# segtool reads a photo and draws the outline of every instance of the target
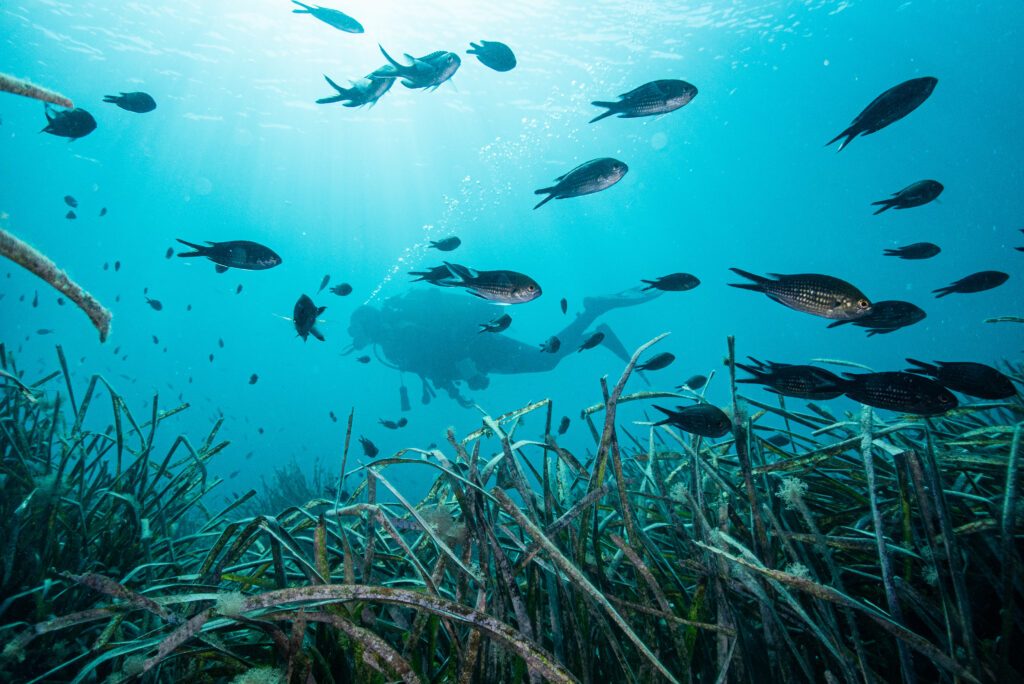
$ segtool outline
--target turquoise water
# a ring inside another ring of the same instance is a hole
[[[113,311],[113,333],[102,346],[87,320],[38,280],[14,266],[3,266],[0,335],[32,379],[57,367],[52,345],[62,344],[80,381],[101,372],[145,415],[155,392],[165,408],[187,400],[194,408],[175,419],[175,430],[200,437],[220,414],[232,447],[217,459],[221,475],[243,469],[224,491],[243,490],[286,459],[336,461],[348,411],[355,407],[355,433],[373,439],[383,452],[442,441],[446,426],[464,434],[479,426],[479,413],[440,394],[428,407],[420,404],[420,382],[406,373],[413,410],[399,413],[400,374],[375,358],[366,366],[345,355],[351,312],[430,285],[411,284],[406,272],[441,263],[426,241],[456,234],[464,241],[450,260],[482,269],[511,269],[529,274],[543,286],[543,297],[511,308],[510,336],[535,346],[565,326],[587,297],[622,291],[645,279],[683,270],[701,278],[701,286],[603,316],[629,351],[664,331],[672,334],[655,349],[678,357],[668,369],[647,375],[653,389],[670,389],[695,373],[717,373],[706,396],[724,406],[726,336],[735,335],[739,355],[801,364],[815,358],[847,359],[881,370],[902,369],[906,357],[991,363],[1019,356],[1024,340],[1018,325],[982,323],[988,317],[1021,314],[1020,192],[1024,95],[1015,83],[1024,66],[1021,3],[669,2],[348,2],[339,6],[366,26],[364,35],[341,33],[277,0],[240,3],[8,3],[0,8],[1,70],[59,90],[96,116],[98,130],[75,142],[37,133],[46,124],[41,103],[0,93],[1,224],[50,256]],[[856,326],[826,329],[828,321],[784,308],[761,295],[727,287],[733,266],[759,273],[822,272],[852,281],[874,300],[905,299],[927,310],[928,318],[911,328],[869,338]],[[601,400],[599,377],[617,378],[624,363],[602,347],[566,358],[550,373],[491,376],[487,390],[463,392],[491,415],[551,396],[556,414],[574,417],[566,443],[583,453],[592,442],[577,412]],[[343,84],[383,65],[378,42],[394,55],[449,50],[462,54],[462,68],[434,93],[395,87],[372,109],[313,104],[333,93],[322,73]],[[838,152],[824,146],[882,91],[919,75],[940,79],[931,98],[905,119]],[[666,116],[586,123],[600,111],[589,105],[662,77],[685,79],[700,89],[691,104]],[[285,262],[271,271],[216,274],[207,260],[165,259],[177,237],[192,241],[246,239],[270,245]],[[553,202],[534,212],[534,191],[585,160],[608,155],[631,168],[622,182],[599,194]],[[873,217],[870,203],[925,177],[946,187],[937,203]],[[288,317],[302,292],[328,307],[319,326],[327,342],[298,340]],[[935,300],[930,291],[978,270],[1010,273],[1001,289]],[[517,53],[518,67],[509,73],[492,72],[464,51],[477,39],[503,40]],[[104,95],[135,90],[152,93],[159,107],[140,116],[101,102]],[[884,258],[882,250],[923,240],[943,248],[935,259],[915,262]],[[315,290],[327,273],[355,290],[346,298]],[[403,431],[384,431],[376,419],[410,419]],[[623,421],[644,420],[644,404],[623,407]],[[78,220],[66,220],[64,194],[79,200]],[[531,417],[520,436],[538,436],[543,426]],[[146,287],[165,307],[153,312],[142,295]],[[834,410],[855,406],[839,398]]]

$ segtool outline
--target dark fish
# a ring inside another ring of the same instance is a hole
[[[145,297],[147,303],[153,310],[158,311],[162,311],[163,307],[162,303],[158,300]]]
[[[395,82],[394,78],[377,78],[372,73],[358,81],[352,81],[352,87],[344,89],[324,74],[324,77],[329,85],[337,91],[337,95],[316,100],[316,104],[327,104],[341,102],[346,107],[353,108],[368,105],[372,106],[385,94],[389,91]]]
[[[506,72],[512,70],[517,64],[516,57],[510,48],[504,43],[493,41],[481,40],[479,44],[471,41],[467,54],[476,55],[479,61],[486,66],[498,72]]]
[[[408,54],[404,55],[412,64],[404,66],[392,58],[381,45],[380,49],[389,64],[375,71],[371,76],[377,78],[383,78],[402,79],[402,83],[405,87],[415,89],[435,89],[452,77],[461,65],[461,59],[457,54],[445,51],[436,51],[422,57],[417,58]]]
[[[293,321],[298,334],[305,342],[310,334],[320,341],[324,341],[324,337],[316,327],[317,317],[325,311],[326,307],[317,307],[307,295],[303,294],[297,301],[294,307],[293,316]]]
[[[63,306],[65,305],[65,301],[62,297],[58,297],[56,301],[59,306]]]
[[[561,420],[557,429],[557,435],[564,435],[567,431],[569,427],[571,422],[569,416],[563,416]]]
[[[933,77],[922,77],[909,80],[891,88],[874,99],[853,121],[850,126],[828,143],[828,146],[845,137],[839,148],[839,152],[856,137],[873,133],[903,118],[922,104],[931,94],[937,83],[937,79]]]
[[[337,418],[334,412],[333,411],[329,411],[329,416],[332,421],[336,423],[337,422]]]
[[[399,429],[404,427],[408,424],[408,420],[403,417],[397,421],[393,421],[384,419],[378,419],[378,422],[385,428],[394,430]]]
[[[452,273],[446,265],[442,265],[428,268],[426,271],[409,272],[410,275],[417,276],[412,282],[425,281],[440,286],[455,286]]]
[[[445,252],[453,251],[461,245],[461,241],[457,236],[452,236],[438,241],[430,241],[429,248],[433,248]]]
[[[293,13],[306,13],[323,22],[337,29],[347,33],[360,34],[364,32],[364,28],[357,20],[338,10],[319,6],[313,6],[305,4],[296,0],[292,0],[294,4],[298,5],[303,9],[292,9]]]
[[[537,209],[553,199],[562,199],[576,197],[594,193],[607,189],[621,180],[628,171],[628,166],[621,161],[611,158],[598,158],[581,164],[569,172],[556,178],[556,185],[536,190],[534,194],[545,194],[549,195],[533,208]]]
[[[941,248],[937,245],[927,242],[920,242],[897,248],[884,250],[884,256],[893,256],[907,260],[916,260],[932,258],[941,252]]]
[[[697,277],[687,273],[675,273],[652,280],[641,280],[649,285],[642,290],[658,289],[664,291],[685,291],[693,289],[700,285],[700,281]]]
[[[524,274],[507,270],[477,271],[461,265],[446,262],[445,264],[454,280],[450,282],[450,286],[463,287],[480,298],[502,304],[519,304],[531,301],[542,295],[541,287],[531,278]]]
[[[218,345],[220,348],[224,348],[225,345],[223,340],[224,339],[220,338],[218,340]]]
[[[192,305],[190,304],[188,304],[186,308],[187,311],[191,311],[192,309]]]
[[[780,434],[776,434],[766,439],[767,442],[777,447],[783,447],[789,444],[790,442],[789,438],[784,435]]]
[[[740,383],[751,383],[763,385],[766,390],[785,396],[806,399],[833,399],[844,393],[840,386],[843,382],[841,378],[828,370],[808,365],[795,365],[769,362],[765,364],[751,357],[752,366],[736,362],[735,366],[755,376],[751,378],[736,379]]]
[[[932,290],[938,299],[953,293],[975,293],[992,289],[1001,285],[1008,280],[1009,275],[1003,272],[995,271],[981,271],[965,277],[947,286]]]
[[[211,364],[214,360],[214,355],[215,354],[211,353],[208,355],[208,359]]]
[[[241,293],[243,286],[242,284],[238,284],[236,288],[236,295]]]
[[[674,362],[675,356],[670,353],[664,352],[656,355],[644,363],[639,363],[634,367],[638,371],[653,371],[666,368]]]
[[[685,381],[681,387],[685,387],[691,390],[696,391],[702,388],[707,383],[708,377],[699,374],[693,376]]]
[[[890,198],[872,203],[872,207],[882,205],[875,213],[875,216],[891,208],[904,209],[917,207],[929,203],[937,198],[944,189],[943,185],[937,181],[931,180],[923,180],[914,183],[897,192]]]
[[[159,340],[157,336],[156,335],[152,335],[152,340],[155,345],[159,344]]]
[[[103,97],[103,102],[108,103],[112,103],[125,110],[135,113],[146,113],[155,110],[157,106],[155,100],[147,93],[139,91],[133,92],[122,92],[118,95],[108,95]]]
[[[654,423],[660,425],[670,424],[686,432],[705,437],[715,438],[724,436],[729,432],[731,427],[729,417],[721,409],[709,404],[698,404],[690,406],[677,406],[675,411],[655,405],[653,407],[667,416],[664,420]]]
[[[102,207],[99,213],[100,218],[106,215],[107,213],[107,209],[106,207]]]
[[[241,472],[238,470],[234,471],[232,471],[229,475],[229,479],[234,479]]]
[[[39,299],[38,297],[38,293],[36,290],[33,297],[32,304],[31,304],[33,308],[37,308]]]
[[[258,375],[254,373],[250,376],[248,384],[253,385],[257,383],[258,381]]]
[[[42,328],[38,329],[37,328],[36,334],[39,335],[48,335],[53,333],[54,331],[50,329]]]
[[[871,309],[871,303],[863,293],[850,283],[830,276],[817,274],[771,274],[775,280],[756,275],[737,268],[731,268],[732,271],[755,282],[729,285],[735,287],[760,292],[777,302],[795,310],[831,319],[844,320],[854,319],[867,314]]]
[[[319,288],[318,293],[322,291],[328,284],[330,280],[330,275],[328,274],[323,277]]]
[[[908,358],[907,362],[913,365],[907,372],[930,376],[947,388],[974,397],[993,400],[1010,398],[1016,395],[1017,391],[1011,379],[995,368],[984,364],[973,362],[947,362],[937,361],[931,364]]]
[[[621,118],[635,118],[669,113],[686,105],[697,95],[698,91],[696,87],[686,81],[670,79],[664,79],[647,83],[619,96],[619,102],[593,101],[591,105],[608,109],[590,121],[592,123],[616,114]]]
[[[592,349],[601,343],[606,335],[602,332],[596,332],[586,339],[580,346],[577,351],[578,353],[584,350]]]
[[[561,343],[558,337],[553,336],[540,345],[540,347],[542,352],[555,353],[560,349]]]
[[[370,363],[371,359],[368,355],[364,355],[356,358],[357,362],[361,363],[362,364],[366,364]]]
[[[884,300],[873,303],[871,312],[855,320],[835,321],[827,326],[831,328],[848,323],[861,327],[868,328],[867,336],[890,333],[921,321],[926,317],[926,313],[915,305],[909,302],[894,300]]]
[[[332,287],[330,290],[333,294],[340,296],[346,296],[350,294],[353,290],[352,286],[347,283],[343,283]]]
[[[846,380],[842,384],[843,391],[849,398],[872,407],[910,413],[925,416],[939,415],[959,406],[955,396],[939,382],[915,374],[900,372],[880,372],[878,373],[857,374],[845,373]]]
[[[177,257],[205,257],[218,265],[217,272],[222,272],[228,268],[235,268],[247,270],[265,270],[276,266],[282,263],[281,257],[267,247],[254,242],[242,240],[219,242],[207,242],[208,246],[201,246],[178,239],[177,241],[193,249],[195,251],[178,253]]]
[[[115,261],[114,264],[114,268],[115,272],[119,271],[121,266],[121,265],[120,261]]]
[[[97,128],[96,121],[90,113],[83,109],[78,108],[65,111],[58,111],[47,105],[45,113],[48,123],[42,131],[56,136],[68,138],[74,140],[86,136]]]
[[[560,301],[560,307],[563,314],[566,314],[567,310],[567,301],[564,297]]]
[[[103,270],[105,271],[109,270],[109,263],[107,262],[106,261],[103,265]]]
[[[66,195],[68,196],[64,196],[64,201],[69,207],[74,208],[78,208],[78,203],[76,199],[70,195]]]
[[[168,259],[172,258],[174,254],[174,252],[172,247],[168,247],[165,254],[165,258]]]
[[[70,210],[66,213],[65,218],[69,220],[73,220],[77,218],[75,211],[71,210]]]
[[[481,328],[480,333],[487,332],[497,333],[505,330],[510,326],[512,319],[510,315],[505,314],[487,323],[479,325]]]
[[[379,450],[372,441],[360,435],[359,440],[365,455],[369,458],[374,458],[379,454]]]

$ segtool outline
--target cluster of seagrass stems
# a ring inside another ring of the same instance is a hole
[[[4,681],[471,682],[887,682],[1004,682],[1021,680],[1024,637],[1019,456],[1024,407],[1019,401],[966,405],[938,419],[899,416],[887,422],[866,407],[859,415],[837,415],[810,403],[806,412],[740,397],[730,372],[732,436],[713,442],[650,423],[617,424],[622,405],[674,393],[623,393],[636,361],[659,337],[638,349],[614,388],[601,379],[602,402],[581,411],[595,444],[583,460],[559,444],[551,431],[552,405],[547,399],[495,418],[484,415],[479,429],[460,439],[449,428],[445,447],[413,449],[346,471],[354,416],[350,413],[334,500],[315,497],[282,510],[247,515],[257,493],[250,490],[216,513],[207,508],[220,479],[209,474],[210,461],[229,444],[217,439],[220,421],[198,447],[184,437],[166,438],[156,429],[188,405],[161,411],[155,396],[148,418],[134,417],[125,400],[97,375],[79,396],[58,346],[59,370],[30,384],[0,345],[0,667]],[[426,497],[411,503],[388,474],[396,466],[423,469],[434,477]],[[544,435],[534,440],[516,437],[521,419],[532,412],[546,412]],[[110,419],[97,419],[96,406],[109,406]],[[1020,381],[1020,366],[1006,369]]]

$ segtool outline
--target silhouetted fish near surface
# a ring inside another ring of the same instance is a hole
[[[135,113],[146,113],[155,110],[157,106],[155,101],[148,93],[137,91],[135,92],[122,92],[118,95],[108,95],[103,97],[103,102],[108,103],[112,103],[125,110]]]
[[[707,382],[708,378],[706,376],[697,374],[693,376],[685,381],[680,387],[680,389],[684,387],[694,391],[700,390]]]
[[[827,326],[831,328],[848,323],[869,329],[867,335],[886,334],[911,325],[923,320],[927,315],[924,311],[912,303],[898,300],[884,300],[873,303],[871,312],[856,319],[836,321]]]
[[[947,286],[933,290],[937,298],[941,298],[953,293],[977,293],[995,288],[1005,283],[1009,277],[1007,273],[996,271],[981,271],[965,277]]]
[[[165,253],[165,257],[166,259],[170,259],[174,256],[174,252],[172,247],[168,247]]]
[[[33,297],[32,304],[31,304],[33,308],[37,308],[39,299],[38,297],[38,293],[36,290]]]
[[[158,300],[145,297],[147,303],[153,310],[158,311],[162,311],[163,307],[162,303]]]
[[[875,206],[880,206],[875,215],[882,213],[890,208],[905,209],[917,207],[932,202],[942,193],[944,186],[936,180],[923,180],[914,183],[897,192],[890,198],[871,203]]]
[[[505,314],[487,323],[479,325],[481,328],[480,333],[486,332],[497,333],[504,331],[510,326],[512,319],[509,314]]]
[[[795,310],[830,319],[845,320],[854,319],[867,314],[871,309],[871,303],[863,293],[850,283],[830,276],[818,274],[770,274],[774,280],[753,274],[737,268],[731,268],[732,271],[753,281],[754,283],[730,284],[730,286],[764,293],[773,300]]]
[[[368,458],[374,458],[379,454],[379,450],[373,442],[361,435],[359,439],[361,445],[364,453]]]
[[[296,0],[292,0],[294,4],[298,5],[303,9],[293,9],[292,12],[299,14],[309,14],[315,18],[337,29],[347,33],[360,34],[364,32],[364,28],[358,21],[341,11],[334,9],[313,5],[308,5]]]
[[[238,284],[235,291],[236,295],[241,293],[243,286],[242,284]]]
[[[352,293],[353,289],[351,285],[347,283],[342,283],[331,288],[330,291],[334,294],[340,296],[346,296]]]
[[[63,198],[65,203],[72,208],[77,208],[78,204],[77,200],[71,195],[68,195]]]
[[[561,343],[558,337],[553,336],[540,345],[541,352],[552,353],[556,353],[560,349]]]
[[[68,138],[72,140],[78,139],[87,135],[96,129],[97,125],[95,120],[90,113],[83,109],[75,109],[64,111],[58,111],[47,105],[45,113],[48,123],[41,132],[49,133],[56,136]]]
[[[370,363],[371,359],[369,356],[365,355],[356,358],[357,362],[361,363],[362,364],[366,364]]]
[[[567,311],[567,301],[564,297],[560,301],[560,309],[564,315]]]
[[[671,79],[664,79],[647,83],[619,96],[619,102],[593,101],[592,106],[603,107],[609,109],[588,122],[592,123],[616,114],[621,118],[634,118],[664,114],[674,111],[688,104],[698,93],[697,88],[686,81]]]
[[[556,185],[536,190],[535,194],[547,194],[549,195],[533,208],[537,209],[553,199],[564,199],[596,193],[611,187],[622,179],[628,171],[628,166],[621,161],[611,158],[597,158],[583,163],[567,173],[556,178]]]
[[[324,77],[328,84],[337,91],[337,95],[316,100],[316,104],[327,104],[340,102],[346,107],[353,108],[367,105],[371,107],[390,90],[396,80],[392,78],[377,78],[372,73],[364,78],[357,81],[351,81],[352,85],[349,89],[341,87],[326,75]]]
[[[561,420],[557,429],[557,435],[564,435],[567,431],[571,423],[569,416],[563,416]]]
[[[461,245],[461,241],[457,236],[452,236],[436,241],[430,241],[429,247],[440,251],[447,252],[453,251]]]
[[[675,357],[672,353],[663,352],[654,356],[647,361],[636,365],[634,370],[641,371],[653,371],[666,368],[674,362]]]
[[[654,280],[641,280],[648,285],[643,288],[643,291],[654,289],[665,291],[685,291],[693,289],[700,285],[700,281],[696,276],[686,273],[674,273],[668,275],[659,277]]]
[[[408,54],[404,55],[412,64],[404,65],[394,60],[380,45],[380,49],[389,64],[373,72],[372,77],[377,78],[395,78],[402,79],[402,83],[405,87],[413,89],[435,89],[453,76],[461,64],[461,59],[457,54],[445,51],[437,51],[418,58]]]
[[[785,396],[806,399],[831,399],[840,396],[843,392],[839,385],[843,382],[840,377],[829,371],[815,366],[786,364],[769,362],[765,363],[751,357],[752,365],[737,362],[735,366],[747,372],[755,377],[737,379],[737,383],[751,383],[763,385],[766,390]]]
[[[114,263],[114,268],[115,272],[119,271],[121,266],[121,262],[117,259]]]
[[[717,438],[726,435],[730,430],[731,426],[729,418],[721,409],[709,404],[699,404],[691,406],[677,406],[675,411],[655,405],[653,407],[664,414],[666,418],[655,423],[655,425],[664,425],[669,424],[689,433],[711,438]]]
[[[937,245],[927,242],[920,242],[901,247],[884,250],[884,256],[892,256],[907,260],[915,260],[928,259],[937,255],[941,252],[941,248]]]
[[[577,353],[586,350],[594,348],[604,340],[605,334],[602,332],[596,332],[586,339],[577,350]]]
[[[538,283],[525,274],[508,270],[477,271],[461,265],[446,262],[446,266],[455,280],[451,282],[450,286],[462,287],[478,297],[501,304],[517,304],[529,302],[541,296],[542,290]]]
[[[250,376],[248,383],[248,384],[253,385],[257,383],[258,381],[258,375],[254,373]]]
[[[481,40],[479,44],[471,41],[467,54],[475,55],[482,64],[498,72],[506,72],[515,68],[517,61],[513,52],[505,43],[494,41]]]
[[[65,218],[69,220],[73,220],[77,218],[76,214],[73,210],[69,210],[65,216]]]
[[[330,275],[328,274],[323,277],[320,285],[317,292],[322,292],[323,290],[328,284],[330,280]]]
[[[996,368],[976,362],[949,362],[937,361],[931,364],[909,358],[907,362],[916,367],[907,369],[907,372],[929,376],[950,390],[958,391],[973,397],[992,400],[1005,399],[1016,395],[1017,391],[1011,379]]]
[[[937,79],[933,77],[922,77],[909,80],[891,88],[874,99],[853,121],[850,126],[828,143],[830,145],[845,137],[838,148],[839,152],[857,136],[874,133],[903,118],[920,106],[931,94],[937,83]]]
[[[41,336],[46,335],[52,334],[54,331],[50,329],[42,328],[38,329],[37,328],[36,334]]]
[[[98,215],[101,217],[105,216],[107,213],[107,209],[106,207],[102,207]]]
[[[222,273],[229,268],[234,268],[246,270],[265,270],[280,265],[282,261],[281,257],[272,250],[261,244],[245,240],[218,242],[207,241],[208,246],[202,246],[179,239],[177,241],[193,249],[195,251],[178,253],[177,257],[205,257],[217,264],[217,271]]]
[[[293,317],[293,321],[298,334],[306,342],[308,335],[312,335],[320,341],[324,341],[324,337],[316,327],[317,317],[325,311],[326,307],[317,307],[307,295],[303,294],[297,301],[294,308]]]
[[[858,374],[844,373],[845,379],[841,385],[844,392],[849,398],[872,407],[916,414],[925,416],[940,415],[958,406],[958,400],[948,389],[938,382],[915,374],[900,372],[881,372],[877,373]]]

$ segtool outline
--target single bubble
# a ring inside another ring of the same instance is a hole
[[[650,142],[651,146],[654,150],[660,150],[664,148],[667,144],[668,140],[667,135],[663,132],[656,132],[652,137]]]
[[[193,188],[196,194],[203,196],[209,195],[213,189],[213,184],[207,177],[199,177],[194,180]]]

